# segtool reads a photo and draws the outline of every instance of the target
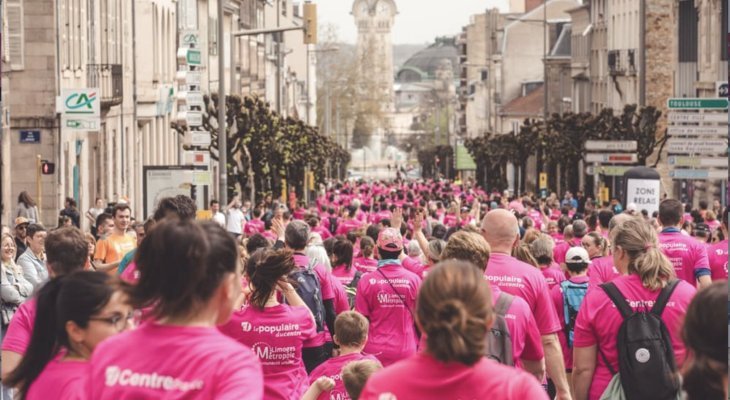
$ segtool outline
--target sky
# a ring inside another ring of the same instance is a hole
[[[468,24],[471,15],[485,12],[486,9],[496,7],[505,13],[508,8],[508,0],[395,0],[399,12],[396,16],[393,28],[393,44],[422,44],[431,43],[436,36],[454,35],[460,32],[462,27]],[[344,42],[355,43],[357,34],[353,17],[350,13],[354,0],[313,0],[317,5],[318,21],[320,26],[330,24],[336,26],[339,38]]]

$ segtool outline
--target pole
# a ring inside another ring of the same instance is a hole
[[[225,104],[225,82],[224,78],[225,70],[224,62],[223,17],[223,0],[217,0],[217,7],[218,29],[217,35],[218,39],[217,48],[218,46],[218,130],[219,168],[219,184],[218,191],[220,204],[228,204],[227,191],[227,134]]]
[[[41,219],[40,215],[42,208],[42,204],[41,181],[41,156],[39,153],[36,157],[36,194],[38,213],[38,219],[35,223],[40,223]]]

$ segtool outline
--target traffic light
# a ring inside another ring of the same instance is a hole
[[[55,163],[50,162],[46,160],[42,160],[41,163],[41,173],[44,175],[51,175],[55,173]]]
[[[304,44],[317,44],[317,14],[316,5],[310,2],[306,2],[303,6],[304,28]]]

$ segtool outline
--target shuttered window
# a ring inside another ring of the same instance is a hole
[[[7,0],[6,6],[8,25],[8,51],[10,62],[10,66],[11,70],[24,70],[24,43],[23,0]]]

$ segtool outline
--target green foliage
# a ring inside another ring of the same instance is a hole
[[[431,146],[418,151],[417,158],[422,170],[422,176],[427,179],[430,178],[434,178],[440,175],[449,179],[453,178],[454,171],[453,166],[453,150],[452,146],[441,145],[437,146]]]

